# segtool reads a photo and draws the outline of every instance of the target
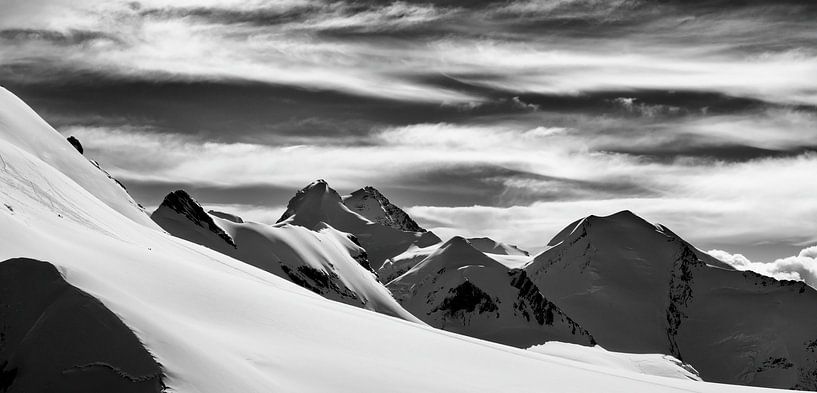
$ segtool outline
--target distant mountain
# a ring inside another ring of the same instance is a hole
[[[180,190],[169,194],[150,217],[170,234],[213,249],[283,278],[330,299],[412,321],[419,321],[398,305],[371,269],[366,258],[366,251],[354,242],[352,236],[338,231],[321,221],[310,230],[303,227],[284,223],[273,226],[245,221],[237,216],[225,213],[207,213],[199,203],[185,192]]]
[[[412,232],[426,232],[426,229],[422,228],[406,213],[401,209],[393,204],[382,194],[375,187],[367,186],[356,191],[349,195],[342,198],[344,204],[351,210],[357,213],[371,221],[403,231]]]
[[[521,249],[516,246],[496,241],[487,237],[481,237],[479,238],[468,238],[467,240],[470,245],[480,251],[488,254],[505,255],[525,256],[526,257],[530,255],[527,251]]]
[[[544,295],[556,303],[578,323],[592,332],[599,344],[613,351],[641,353],[667,353],[693,365],[707,381],[786,388],[817,390],[817,315],[813,312],[817,299],[817,291],[799,282],[779,281],[753,273],[737,271],[695,248],[665,227],[647,222],[628,210],[606,217],[589,216],[570,225],[551,240],[549,249],[537,256],[525,269]]]
[[[429,325],[454,332],[518,347],[525,347],[553,340],[591,345],[595,342],[592,336],[563,312],[559,307],[548,300],[528,278],[524,270],[510,269],[476,249],[463,237],[454,237],[408,271],[388,284],[397,299],[404,307]]]
[[[299,191],[288,203],[287,209],[278,222],[301,226],[311,229],[323,223],[327,224],[338,230],[352,234],[360,244],[367,252],[369,262],[374,270],[378,270],[386,259],[401,253],[413,245],[424,247],[440,242],[439,238],[431,232],[424,231],[407,231],[373,221],[349,209],[344,203],[340,195],[323,180],[317,180]],[[366,208],[366,213],[371,214],[376,209]],[[346,200],[363,200],[358,197]]]
[[[426,247],[420,247],[413,245],[403,252],[387,259],[377,271],[380,277],[382,282],[387,283],[395,279],[409,270],[437,250],[443,243],[440,242]],[[474,248],[484,253],[489,257],[511,268],[519,268],[527,264],[531,259],[526,251],[520,249],[514,246],[499,242],[486,237],[480,238],[470,238],[465,240]]]

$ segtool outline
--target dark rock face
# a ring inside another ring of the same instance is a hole
[[[368,259],[368,254],[363,247],[357,237],[351,234],[347,234],[348,238],[356,245],[361,248],[360,253],[356,255],[352,255],[352,258],[356,260],[359,264],[367,270],[372,273],[377,277],[378,275],[376,271],[372,267]]]
[[[84,154],[84,150],[83,147],[80,142],[77,138],[73,136],[68,136],[67,140],[80,154]]]
[[[308,266],[299,266],[295,269],[281,262],[281,268],[290,281],[315,293],[324,296],[330,293],[336,294],[342,298],[357,299],[357,295],[345,287],[341,288],[337,283],[340,279],[335,273],[322,271]]]
[[[673,269],[669,286],[669,303],[666,314],[667,324],[667,335],[672,355],[678,359],[683,360],[676,338],[680,326],[682,322],[687,316],[685,311],[693,295],[692,285],[693,281],[693,271],[697,268],[704,268],[705,264],[698,259],[696,255],[689,246],[683,246],[681,253],[676,259],[673,264]]]
[[[230,245],[235,248],[236,245],[233,239],[223,229],[216,225],[212,218],[206,213],[199,203],[192,198],[188,193],[183,190],[177,190],[167,195],[160,206],[168,208],[186,217],[195,224],[201,227],[209,230],[217,235]]]
[[[498,308],[493,298],[476,286],[467,281],[449,290],[449,295],[438,306],[431,310],[431,312],[444,311],[446,315],[453,317],[459,313],[471,313],[475,312],[479,314],[490,312],[497,312]]]
[[[0,262],[0,391],[12,393],[51,392],[81,393],[90,392],[158,393],[164,390],[162,369],[129,328],[98,300],[65,282],[58,272],[51,264],[30,259],[19,258]]]
[[[350,210],[363,214],[368,203],[376,203],[383,209],[384,215],[377,217],[366,217],[380,224],[404,231],[415,232],[426,232],[426,229],[421,227],[406,213],[401,209],[393,204],[381,193],[375,187],[367,186],[352,193],[352,199],[343,201]],[[356,201],[353,204],[352,200]]]
[[[592,335],[565,314],[557,305],[545,298],[533,282],[528,278],[527,273],[523,270],[514,270],[509,272],[512,278],[511,285],[519,290],[519,294],[517,300],[514,305],[515,311],[520,312],[529,322],[531,319],[531,313],[539,325],[543,325],[552,326],[557,317],[563,322],[568,324],[572,329],[572,335],[585,336],[589,345],[595,345],[596,343]]]

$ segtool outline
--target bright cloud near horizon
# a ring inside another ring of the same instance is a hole
[[[373,184],[425,226],[444,235],[489,236],[536,251],[564,226],[582,216],[607,214],[626,209],[669,227],[694,244],[737,266],[777,276],[806,278],[815,269],[813,257],[800,255],[817,241],[817,5],[812,1],[730,1],[552,0],[469,1],[169,0],[113,1],[5,0],[0,18],[0,84],[21,97],[62,133],[79,137],[91,157],[99,161],[145,206],[156,206],[167,192],[183,187],[206,205],[231,211],[262,222],[274,222],[295,190],[321,177],[342,193]]]

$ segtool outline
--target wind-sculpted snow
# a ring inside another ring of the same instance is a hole
[[[704,380],[738,384],[816,390],[817,361],[806,345],[817,337],[817,315],[811,311],[817,302],[817,292],[803,283],[780,281],[748,272],[739,272],[697,249],[663,226],[651,224],[629,212],[622,212],[608,217],[589,217],[571,224],[550,242],[551,248],[536,257],[526,270],[545,296],[555,302],[579,324],[592,332],[599,344],[611,350],[623,352],[670,354],[695,367]]]
[[[46,392],[50,391],[77,392],[159,393],[163,390],[162,370],[135,335],[104,305],[86,293],[66,283],[55,268],[48,263],[27,259],[13,259],[0,262],[0,368],[0,391],[12,393]]]

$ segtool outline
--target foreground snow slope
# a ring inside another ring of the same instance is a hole
[[[84,188],[93,192],[95,196],[120,213],[143,225],[155,228],[157,227],[120,184],[80,154],[67,140],[50,126],[29,107],[9,91],[0,86],[0,138],[23,149],[57,169]]]
[[[134,222],[93,196],[96,189],[83,187],[10,138],[0,137],[0,204],[0,260],[24,255],[53,263],[69,283],[98,298],[131,328],[164,367],[169,391],[185,393],[268,392],[582,392],[740,392],[765,390],[640,375],[569,361],[468,338],[326,300],[298,286],[232,258]],[[29,136],[56,139],[42,134],[52,129],[4,129],[0,135],[33,133]]]
[[[150,217],[170,234],[218,251],[307,288],[329,299],[364,308],[412,321],[420,321],[398,304],[383,284],[378,281],[374,272],[367,269],[366,252],[352,241],[350,235],[338,231],[327,225],[319,226],[312,230],[302,227],[283,223],[272,226],[259,223],[247,222],[235,216],[221,216],[226,219],[207,213],[198,202],[183,191],[176,191],[169,194]]]

